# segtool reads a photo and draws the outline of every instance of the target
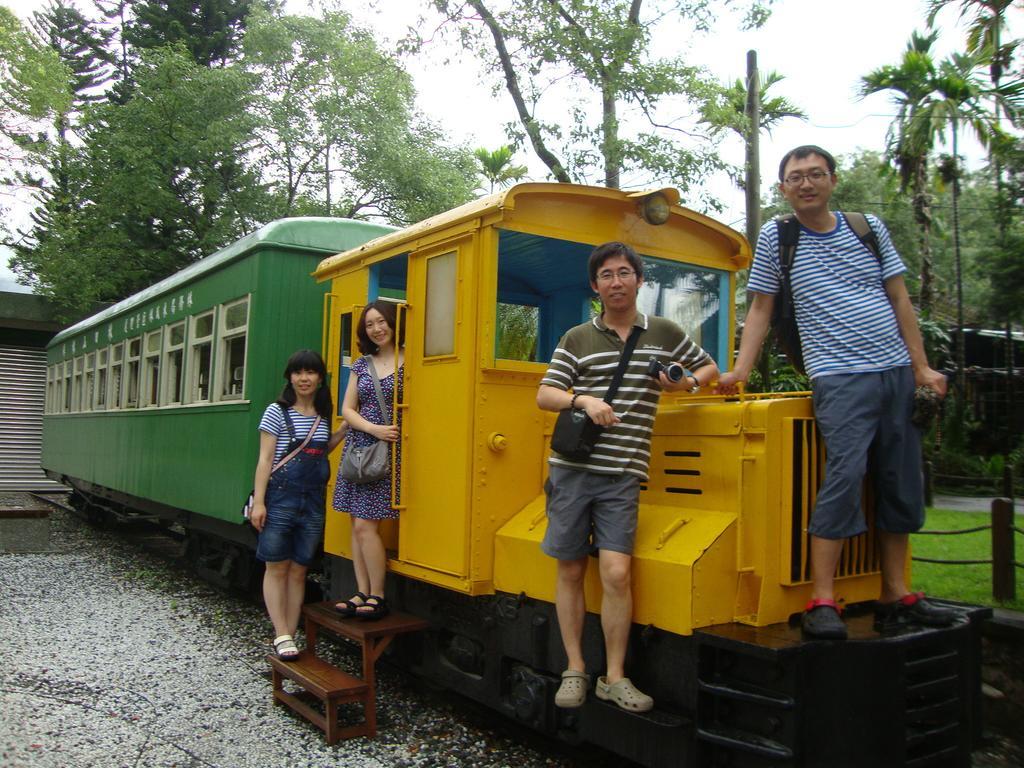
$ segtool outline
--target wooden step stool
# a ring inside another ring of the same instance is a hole
[[[296,661],[283,661],[273,654],[266,656],[272,667],[273,694],[275,702],[287,706],[315,724],[325,732],[327,744],[335,744],[339,739],[373,734],[374,728],[371,709],[373,698],[372,686],[366,682],[350,675],[315,656],[311,650],[305,650]],[[338,709],[340,704],[362,702],[364,710],[364,722],[340,728],[338,721]],[[322,701],[324,705],[323,716],[298,696],[283,690],[282,681],[285,677],[295,682],[308,692]]]
[[[333,600],[303,606],[307,647],[307,653],[315,654],[319,628],[323,628],[339,636],[359,643],[362,651],[362,679],[369,687],[364,705],[366,734],[373,737],[376,733],[375,698],[375,663],[396,635],[423,630],[430,626],[427,621],[408,614],[392,613],[378,620],[370,620],[342,617],[335,609]]]

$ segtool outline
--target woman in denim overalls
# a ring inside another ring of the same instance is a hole
[[[326,367],[320,355],[312,350],[300,350],[289,358],[284,375],[287,383],[279,400],[268,406],[260,423],[260,453],[255,475],[251,522],[259,533],[256,557],[266,563],[263,590],[266,607],[275,630],[274,648],[279,658],[292,661],[299,656],[294,640],[304,596],[306,572],[322,540],[325,515],[325,488],[329,475],[328,453],[341,442],[346,430],[345,423],[332,435],[330,428],[333,411],[332,396],[326,383]],[[301,447],[283,466],[277,464]]]

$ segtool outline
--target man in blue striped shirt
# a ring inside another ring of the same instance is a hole
[[[911,422],[915,386],[930,386],[940,397],[946,394],[946,378],[928,365],[915,313],[902,276],[905,268],[881,220],[868,216],[879,246],[880,258],[862,243],[841,213],[830,211],[829,202],[837,183],[835,159],[820,147],[809,145],[793,149],[782,158],[779,170],[780,189],[800,224],[800,234],[790,270],[793,303],[806,370],[812,385],[815,416],[827,449],[826,476],[817,496],[810,526],[813,593],[803,616],[803,631],[813,637],[844,639],[847,632],[834,596],[834,579],[844,540],[867,531],[861,508],[861,486],[869,460],[876,491],[876,524],[881,553],[882,587],[876,612],[876,628],[885,629],[910,623],[940,626],[951,623],[955,614],[908,590],[904,577],[909,535],[920,528],[924,520],[919,433]],[[734,369],[720,377],[717,393],[732,394],[749,375],[770,325],[775,298],[781,287],[778,229],[774,220],[761,230],[747,288],[753,292]]]

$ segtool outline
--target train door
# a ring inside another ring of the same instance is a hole
[[[357,269],[336,276],[332,281],[331,291],[325,295],[323,352],[331,377],[331,384],[336,416],[332,429],[337,429],[341,422],[341,410],[353,363],[361,354],[358,344],[357,327],[361,313],[366,304],[379,298],[403,303],[406,296],[407,272],[407,255],[401,254],[372,265],[367,269]],[[325,551],[351,558],[350,525],[349,515],[333,513],[331,503],[336,475],[342,452],[340,448],[332,456],[332,478],[328,487],[328,512],[325,531]],[[382,538],[390,556],[394,556],[398,549],[398,525],[391,521],[386,521],[381,527]]]
[[[399,562],[390,564],[394,570],[457,589],[467,589],[470,532],[469,515],[475,346],[473,321],[476,303],[474,250],[479,246],[477,233],[436,243],[410,254],[408,267],[409,291],[405,361],[405,420],[403,428],[402,512],[400,522]]]

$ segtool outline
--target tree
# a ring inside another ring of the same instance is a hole
[[[257,176],[247,163],[254,120],[245,107],[251,83],[245,74],[232,68],[213,70],[196,66],[185,49],[163,48],[145,54],[136,72],[137,94],[125,104],[104,103],[87,108],[82,125],[84,144],[74,150],[68,164],[68,175],[83,202],[71,210],[57,212],[44,240],[19,246],[11,267],[20,278],[54,300],[69,317],[99,301],[117,300],[160,279],[228,243],[267,219],[268,203]]]
[[[1005,41],[1002,36],[1007,27],[1007,13],[1014,4],[1014,0],[929,0],[927,20],[929,26],[934,28],[938,15],[947,7],[958,6],[960,19],[969,21],[966,52],[972,54],[984,54],[989,61],[991,78],[994,84],[998,84],[1020,42],[1019,40]]]
[[[321,17],[253,15],[245,41],[245,66],[257,86],[252,107],[256,120],[257,151],[264,167],[264,180],[279,201],[278,216],[301,212],[353,216],[379,215],[400,223],[411,222],[469,200],[473,188],[472,159],[464,149],[445,147],[442,132],[415,112],[412,78],[378,48],[370,35],[352,24],[347,14],[336,12]]]
[[[12,169],[28,161],[28,154],[40,140],[45,122],[65,113],[70,107],[71,100],[68,86],[70,74],[56,53],[32,35],[7,8],[0,6],[0,135],[3,141],[0,145],[0,158]]]
[[[128,29],[132,19],[131,8],[138,0],[92,0],[102,20],[98,31],[102,38],[101,50],[97,52],[97,56],[105,56],[112,66],[110,78],[111,87],[107,95],[108,100],[124,104],[130,97],[134,86],[132,71],[138,62],[138,55],[128,40]]]
[[[965,353],[963,329],[963,270],[960,246],[959,201],[961,176],[958,140],[961,127],[969,128],[985,148],[1010,143],[1000,123],[999,115],[1005,115],[1014,126],[1019,125],[1024,107],[1024,78],[1018,77],[1012,81],[995,85],[988,85],[979,73],[984,62],[984,56],[965,54],[954,54],[941,64],[932,101],[932,111],[936,117],[945,119],[949,126],[951,153],[944,176],[952,182],[952,224],[957,294],[957,331],[956,335],[957,375],[960,393],[965,391]],[[994,110],[989,110],[986,102],[992,100]]]
[[[654,0],[646,10],[643,0],[433,0],[433,6],[459,31],[464,45],[476,50],[489,71],[501,72],[519,120],[506,128],[516,146],[528,142],[553,177],[560,182],[585,181],[599,168],[605,186],[620,187],[625,172],[638,174],[648,183],[668,178],[683,188],[723,166],[704,134],[678,116],[678,101],[691,102],[693,95],[706,89],[702,72],[678,58],[652,59],[650,53],[653,27],[669,18],[706,30],[716,3],[705,0]],[[757,26],[767,17],[762,4],[754,0],[745,3],[748,25]],[[557,94],[557,118],[549,122],[540,117],[550,94]],[[632,129],[632,123],[646,120],[647,130]],[[674,140],[681,137],[694,140],[688,148]],[[565,114],[571,115],[567,125],[559,124]],[[662,116],[669,109],[676,113],[671,117]]]
[[[473,154],[478,163],[478,172],[489,183],[489,192],[494,193],[495,186],[504,187],[525,177],[528,171],[527,167],[522,165],[511,165],[514,149],[511,145],[506,145],[490,151],[482,147],[475,150]]]
[[[34,196],[39,205],[31,215],[33,225],[31,237],[38,242],[45,238],[53,217],[58,211],[66,211],[80,204],[67,169],[77,124],[86,106],[103,100],[103,90],[111,75],[109,60],[102,52],[103,38],[93,23],[72,5],[60,0],[54,0],[44,11],[33,13],[32,26],[40,40],[56,53],[70,75],[67,85],[70,96],[69,108],[54,114],[47,136],[41,136],[35,147],[36,169],[18,174],[19,182],[35,190]]]
[[[700,108],[701,120],[711,126],[712,136],[729,129],[745,140],[750,130],[750,120],[746,117],[747,86],[743,79],[737,78],[731,85],[714,87]],[[791,117],[803,120],[808,119],[806,113],[783,96],[770,96],[769,90],[783,80],[785,76],[770,70],[765,73],[759,84],[760,119],[758,129],[770,134],[772,129],[785,118]]]
[[[936,85],[936,68],[930,51],[939,33],[924,35],[914,32],[911,37],[898,65],[885,65],[862,78],[861,94],[866,95],[890,90],[898,108],[897,116],[888,130],[886,155],[895,165],[900,178],[901,190],[911,189],[915,217],[919,230],[917,249],[920,274],[918,306],[925,318],[930,314],[934,299],[931,235],[932,210],[928,179],[929,158],[938,137],[946,127],[929,112]]]
[[[134,20],[128,25],[125,35],[128,43],[140,49],[150,49],[179,42],[186,47],[196,63],[202,66],[226,66],[239,52],[246,25],[246,20],[251,11],[258,7],[270,10],[278,4],[272,0],[140,0],[133,4]]]

